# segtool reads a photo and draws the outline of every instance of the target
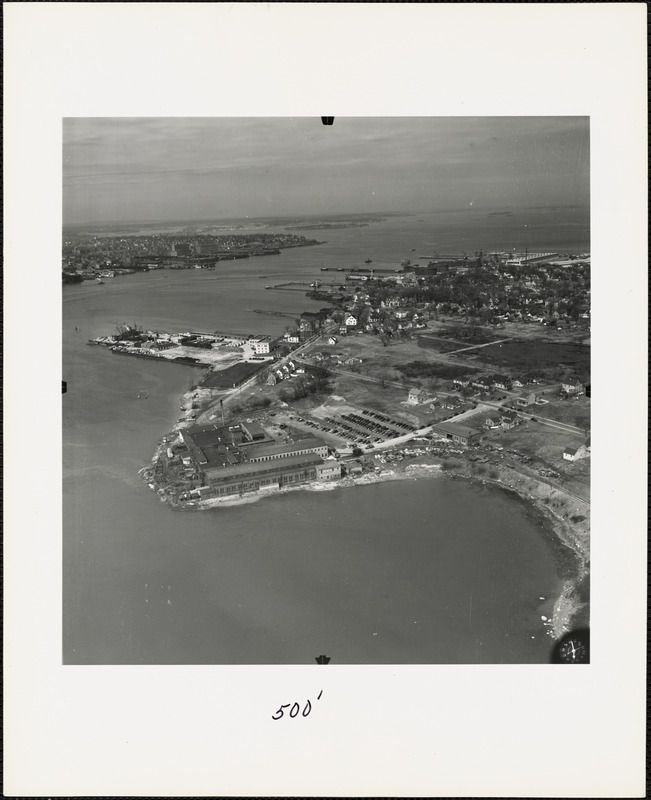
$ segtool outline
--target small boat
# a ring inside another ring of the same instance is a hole
[[[372,260],[370,259],[366,259],[364,263],[372,263]]]

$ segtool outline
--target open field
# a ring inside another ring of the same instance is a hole
[[[470,323],[463,318],[438,316],[437,319],[427,320],[427,328],[422,331],[422,334],[455,339],[465,346],[473,344],[480,344],[498,339],[507,338],[518,340],[559,343],[567,342],[581,344],[590,344],[590,330],[588,325],[558,331],[555,327],[535,322],[514,321],[495,326],[489,326]]]
[[[487,363],[503,366],[519,371],[527,371],[533,368],[547,369],[551,367],[567,367],[574,375],[587,377],[590,373],[590,347],[572,342],[553,342],[536,340],[538,341],[511,341],[487,346],[476,352],[481,360]]]
[[[456,326],[438,326],[437,330],[431,334],[446,340],[454,340],[456,347],[470,346],[471,345],[488,343],[498,338],[504,338],[501,329],[498,334],[491,332],[487,329],[474,326],[465,325],[461,324]]]
[[[447,339],[431,335],[422,335],[418,337],[419,346],[424,349],[442,353],[452,352],[469,345],[460,341],[452,339]]]
[[[590,406],[591,400],[583,396],[576,399],[570,399],[564,400],[559,397],[554,397],[548,394],[544,398],[550,400],[548,404],[537,406],[535,413],[543,417],[570,424],[580,428],[590,428]]]
[[[563,452],[566,447],[579,447],[584,441],[584,437],[532,422],[527,421],[511,430],[505,430],[496,432],[500,444],[507,448],[516,449],[524,455],[548,464],[551,468],[558,469],[563,465]]]
[[[479,368],[466,364],[456,357],[442,358],[437,352],[419,346],[417,340],[409,338],[391,341],[385,348],[378,336],[364,334],[342,337],[337,344],[330,346],[319,340],[306,352],[306,356],[319,351],[325,355],[343,354],[347,357],[361,358],[362,362],[358,367],[360,372],[370,376],[392,380],[401,379],[400,373],[405,373],[404,366],[417,362],[422,366],[412,368],[409,379],[420,378],[451,379],[456,376],[476,373]],[[414,383],[407,381],[406,390]]]
[[[420,379],[429,378],[451,380],[455,378],[473,374],[479,371],[478,368],[474,368],[463,365],[457,365],[444,362],[432,362],[421,359],[417,359],[402,364],[396,367],[408,378]]]

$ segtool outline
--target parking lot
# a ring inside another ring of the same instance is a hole
[[[314,430],[315,434],[327,434],[335,436],[351,444],[367,445],[384,441],[406,435],[415,431],[417,427],[379,412],[363,409],[359,411],[339,414],[335,416],[327,416],[320,420],[304,416],[296,416],[295,421]]]

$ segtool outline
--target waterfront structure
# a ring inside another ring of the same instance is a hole
[[[264,355],[270,353],[270,341],[267,339],[252,339],[248,341],[249,346],[252,348],[256,355]]]
[[[328,445],[315,437],[308,437],[293,442],[279,443],[273,440],[257,422],[247,422],[232,426],[188,429],[180,433],[182,443],[188,451],[180,453],[183,463],[188,459],[188,466],[195,470],[203,484],[197,491],[201,497],[227,496],[283,487],[314,481],[330,481],[341,477],[341,468],[338,461],[328,457]]]

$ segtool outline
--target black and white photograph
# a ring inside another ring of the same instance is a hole
[[[4,4],[4,583],[3,792],[14,797],[643,797],[645,786],[648,212],[646,5],[639,3],[26,3]]]
[[[589,119],[580,117],[382,118],[308,118],[68,118],[63,120],[63,373],[69,387],[63,398],[64,661],[73,664],[304,664],[324,652],[335,664],[550,664],[563,636],[586,637],[589,628],[590,424],[590,298]],[[588,659],[586,638],[574,657]]]

